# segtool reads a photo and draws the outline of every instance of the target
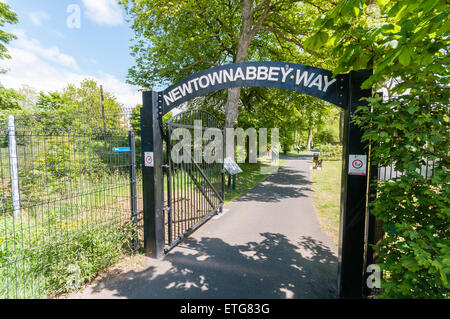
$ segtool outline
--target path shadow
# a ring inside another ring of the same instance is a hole
[[[141,271],[129,271],[102,280],[93,287],[93,293],[103,293],[107,290],[112,291],[115,297],[140,298],[267,298],[271,299],[288,298],[336,298],[337,259],[334,253],[322,243],[309,237],[300,237],[298,243],[292,243],[284,235],[273,233],[262,233],[262,242],[250,242],[244,245],[231,245],[217,238],[188,239],[176,250],[168,254],[161,263],[165,265],[165,270],[161,271],[160,266],[151,266]]]
[[[312,192],[311,186],[307,176],[302,171],[284,166],[279,168],[278,172],[271,176],[254,188],[245,194],[240,196],[235,200],[236,202],[245,201],[270,202],[278,202],[284,199],[291,198],[306,197],[310,196],[310,192]]]

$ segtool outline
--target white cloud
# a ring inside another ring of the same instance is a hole
[[[57,47],[46,48],[38,41],[34,39],[27,39],[23,30],[16,30],[16,34],[20,34],[19,40],[12,42],[8,49],[12,59],[0,61],[0,68],[7,68],[9,72],[0,75],[0,82],[4,87],[19,89],[24,83],[38,90],[46,92],[60,90],[70,84],[78,85],[83,79],[88,78],[94,79],[98,83],[103,85],[105,89],[117,97],[118,101],[126,107],[130,108],[141,103],[141,94],[133,87],[120,80],[114,76],[106,73],[100,73],[96,76],[82,72],[78,69],[75,58],[65,54],[61,53]]]
[[[121,24],[124,22],[122,11],[119,5],[116,0],[82,0],[85,7],[85,13],[87,18],[92,21],[99,25],[104,26],[113,26]]]
[[[44,11],[35,11],[37,12],[32,12],[28,14],[29,17],[32,23],[36,26],[42,26],[44,20],[50,20],[50,16]]]
[[[34,39],[28,39],[25,33],[22,29],[16,29],[11,32],[16,35],[18,39],[14,43],[14,48],[21,49],[25,51],[33,54],[43,59],[57,64],[74,70],[78,70],[79,69],[75,59],[71,56],[60,52],[59,47],[53,46],[47,48],[42,45],[38,40]]]
[[[65,38],[65,35],[61,32],[54,30],[53,29],[53,33],[59,37],[63,39]]]

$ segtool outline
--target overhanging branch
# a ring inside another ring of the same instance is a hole
[[[265,26],[264,25],[259,27],[257,31],[268,31],[273,33],[278,36],[282,39],[286,41],[294,43],[307,52],[318,57],[323,58],[320,54],[313,50],[311,50],[305,49],[303,44],[298,40],[297,39],[288,37],[282,33],[279,29],[273,27]]]

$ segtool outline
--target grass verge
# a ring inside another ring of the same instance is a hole
[[[340,207],[341,179],[342,161],[324,161],[322,170],[312,170],[312,175],[313,203],[318,216],[321,227],[328,235],[337,246],[339,242]]]

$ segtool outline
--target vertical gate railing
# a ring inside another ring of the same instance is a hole
[[[165,164],[163,165],[165,178],[164,189],[164,199],[165,248],[166,252],[173,248],[184,238],[221,210],[224,201],[223,186],[223,156],[217,161],[205,161],[203,157],[203,150],[205,146],[213,147],[215,151],[219,152],[223,145],[209,145],[213,141],[203,139],[203,132],[208,129],[220,130],[220,134],[223,134],[220,122],[207,112],[201,111],[187,111],[179,114],[166,123],[163,134],[166,146]],[[174,140],[180,136],[188,135],[195,138],[182,145],[183,141]],[[174,134],[175,130],[180,130],[178,134]]]

